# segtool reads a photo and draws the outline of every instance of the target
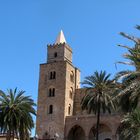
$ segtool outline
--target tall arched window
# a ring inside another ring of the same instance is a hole
[[[51,97],[51,89],[50,87],[48,96]]]
[[[71,113],[71,104],[69,104],[68,109],[68,115],[72,114]]]
[[[49,108],[49,114],[53,114],[53,105],[50,105]]]
[[[74,75],[73,71],[71,71],[70,76],[70,81],[73,82],[74,82]]]
[[[55,59],[57,56],[57,52],[55,52],[54,55]]]
[[[49,91],[48,96],[50,97],[54,97],[55,95],[55,88],[50,88]]]
[[[56,77],[56,72],[54,70],[53,75],[53,79],[57,78]]]
[[[69,98],[71,98],[72,100],[73,96],[73,88],[71,86],[69,93]]]
[[[55,95],[55,88],[53,88],[52,91],[52,97],[56,96]]]

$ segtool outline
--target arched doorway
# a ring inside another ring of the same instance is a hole
[[[68,135],[68,140],[85,140],[85,133],[83,129],[81,129],[83,128],[78,125],[74,125],[76,126],[72,127]]]
[[[109,127],[104,124],[100,124],[99,129],[99,140],[112,140],[112,133]],[[89,135],[89,140],[94,140],[96,135],[96,131],[95,126],[91,128]]]

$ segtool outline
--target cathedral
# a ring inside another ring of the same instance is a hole
[[[96,116],[93,114],[89,114],[81,109],[81,101],[84,95],[84,89],[80,87],[80,70],[72,64],[72,48],[68,44],[64,36],[63,31],[61,31],[58,36],[55,43],[47,46],[47,61],[40,65],[38,96],[37,116],[36,125],[36,134],[40,140],[93,140],[95,136]],[[120,115],[116,113],[111,114],[102,114],[100,121],[99,140],[119,140],[119,135],[118,130],[120,123]]]

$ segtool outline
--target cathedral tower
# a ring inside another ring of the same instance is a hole
[[[65,120],[66,116],[70,116],[73,115],[73,104],[75,92],[75,88],[76,89],[80,87],[80,72],[77,68],[73,66],[72,61],[72,50],[71,48],[66,42],[63,32],[61,31],[58,36],[55,43],[52,45],[48,45],[47,48],[47,63],[41,64],[40,67],[39,83],[38,96],[37,118],[36,128],[36,132],[38,136],[39,139],[55,139],[56,136],[58,140],[63,140],[64,138],[64,134]]]

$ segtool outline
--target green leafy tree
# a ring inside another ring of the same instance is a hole
[[[29,139],[29,135],[31,130],[34,126],[32,115],[36,115],[36,110],[35,112],[34,106],[36,105],[32,99],[31,100],[30,96],[24,96],[25,91],[18,91],[17,93],[17,89],[13,90],[11,89],[6,93],[0,90],[0,132],[2,133],[6,133],[7,135],[7,140],[10,140],[11,138],[18,137],[22,140]]]
[[[122,89],[118,95],[118,96],[120,100],[120,104],[124,112],[130,112],[137,107],[139,101],[140,95],[140,38],[137,38],[133,36],[128,35],[122,32],[120,34],[124,37],[130,39],[128,40],[132,40],[135,44],[135,46],[134,47],[130,47],[122,45],[118,45],[127,49],[127,53],[126,53],[122,56],[128,61],[124,62],[117,62],[119,63],[127,65],[133,66],[133,70],[125,70],[118,73],[117,72],[116,79],[118,80],[122,80]],[[138,29],[140,29],[140,26],[135,27]]]
[[[85,77],[85,80],[81,83],[85,85],[85,95],[81,103],[83,111],[84,109],[88,110],[89,113],[93,113],[92,112],[97,115],[96,132],[96,140],[100,139],[99,138],[99,132],[100,118],[101,110],[104,114],[107,110],[107,112],[111,113],[112,108],[115,109],[115,104],[112,99],[112,96],[114,92],[116,89],[116,85],[113,80],[110,80],[110,74],[108,74],[104,71],[101,71],[100,73],[96,71],[93,75]]]

